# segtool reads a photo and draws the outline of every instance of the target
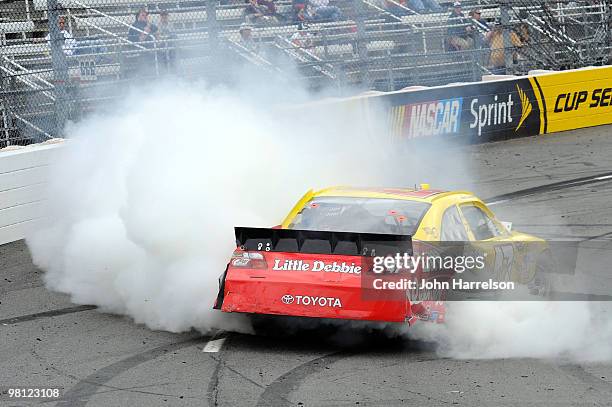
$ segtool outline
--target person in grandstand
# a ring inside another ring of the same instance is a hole
[[[297,24],[310,22],[314,20],[314,16],[311,13],[311,8],[307,4],[307,0],[293,0],[292,3],[291,15],[289,17],[290,21]]]
[[[474,20],[475,24],[479,27],[483,29],[483,30],[490,31],[490,27],[487,21],[483,19],[482,18],[482,12],[480,8],[474,8],[468,14],[471,19]]]
[[[472,32],[472,38],[474,42],[474,48],[479,49],[488,48],[489,46],[486,40],[486,34],[491,30],[486,20],[482,19],[481,14],[481,8],[475,8],[470,11],[468,15],[472,21],[474,29]]]
[[[159,22],[158,27],[158,38],[161,39],[175,37],[175,36],[172,32],[170,24],[170,18],[168,10],[163,10],[160,14]]]
[[[258,53],[259,51],[259,45],[254,39],[252,32],[252,26],[244,22],[241,26],[239,31],[240,35],[240,44],[245,48],[253,52]]]
[[[309,3],[312,9],[312,12],[315,20],[322,21],[339,21],[343,19],[342,11],[336,6],[332,6],[329,4],[329,0],[309,0]]]
[[[72,56],[77,48],[77,43],[71,33],[66,30],[65,23],[65,19],[62,15],[58,19],[58,26],[60,33],[64,39],[62,47],[64,54],[68,56]],[[46,42],[50,43],[50,32],[45,38]]]
[[[149,13],[144,7],[135,14],[135,20],[128,31],[127,40],[134,44],[139,44],[133,46],[130,52],[126,53],[122,62],[122,70],[126,76],[140,75],[144,74],[149,75],[157,71],[161,64],[157,55],[157,51],[148,51],[148,49],[152,49],[157,47],[156,35],[158,34],[158,27],[149,20]]]
[[[250,24],[271,24],[278,23],[278,19],[274,2],[271,0],[245,0],[246,5],[244,12],[246,22]]]
[[[506,57],[506,52],[513,52],[513,60],[516,60],[518,56],[516,50],[524,45],[520,35],[514,30],[510,32],[510,39],[514,50],[506,50],[504,44],[503,27],[501,22],[497,21],[494,27],[486,36],[486,42],[490,45],[491,51],[489,61],[489,66],[491,71],[496,74],[507,74]]]
[[[158,54],[161,66],[168,72],[173,72],[176,65],[176,43],[177,35],[171,30],[169,13],[167,10],[163,10],[160,15],[157,37],[159,41],[158,46],[160,50]]]
[[[306,8],[305,7],[307,3],[307,0],[292,0],[292,6],[293,12],[295,12],[295,10]]]
[[[148,12],[144,7],[135,14],[135,20],[128,31],[128,40],[133,43],[143,43],[142,45],[148,48],[152,48],[158,29],[156,25],[150,22]]]
[[[461,51],[473,48],[474,41],[472,36],[473,34],[474,27],[471,21],[466,17],[462,11],[462,4],[458,1],[453,2],[453,9],[448,19],[449,26],[447,30],[446,49],[449,51]]]

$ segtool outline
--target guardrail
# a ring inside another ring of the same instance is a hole
[[[438,137],[461,139],[474,143],[480,143],[520,137],[539,135],[608,124],[612,124],[612,65],[557,72],[540,72],[533,75],[518,77],[503,77],[497,80],[377,94],[360,97],[361,109],[368,110],[370,103],[383,106],[388,115],[393,137],[399,140]]]
[[[57,153],[61,143],[55,144],[41,144],[9,150],[8,149],[0,150],[0,245],[25,238],[28,233],[33,230],[45,212],[45,190],[49,172],[48,168]]]

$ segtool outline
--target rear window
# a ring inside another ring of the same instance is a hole
[[[422,218],[431,205],[427,203],[403,200],[368,198],[342,197],[318,197],[308,202],[288,227],[292,229],[334,231],[410,235],[414,234]]]

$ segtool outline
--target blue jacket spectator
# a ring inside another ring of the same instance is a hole
[[[142,46],[149,48],[153,47],[152,41],[155,40],[155,35],[158,29],[157,26],[149,21],[149,15],[147,10],[143,8],[138,11],[135,17],[135,21],[131,26],[128,32],[128,40],[133,43],[148,42]]]

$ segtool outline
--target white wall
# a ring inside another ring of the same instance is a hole
[[[61,144],[49,144],[45,145],[35,145],[13,150],[0,150],[0,245],[25,238],[26,234],[36,226],[37,221],[44,213],[44,190],[47,180],[48,168],[54,155],[58,153]]]

